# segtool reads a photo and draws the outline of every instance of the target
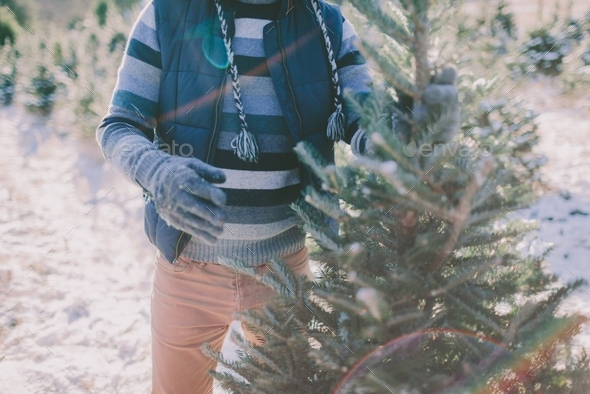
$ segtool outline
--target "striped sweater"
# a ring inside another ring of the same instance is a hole
[[[301,193],[297,158],[293,150],[294,145],[276,95],[265,57],[263,45],[263,29],[278,13],[278,2],[270,4],[248,4],[234,0],[230,0],[230,6],[235,12],[235,34],[232,40],[235,64],[238,70],[243,102],[249,129],[256,136],[260,150],[258,163],[245,163],[235,155],[230,144],[240,129],[236,106],[233,96],[230,73],[226,77],[220,133],[213,165],[225,170],[227,181],[220,186],[227,193],[227,223],[216,245],[206,245],[193,236],[182,252],[183,256],[197,261],[216,262],[219,256],[239,259],[253,265],[293,252],[304,246],[305,234],[299,226],[289,206]],[[153,5],[149,3],[143,10],[133,29],[119,73],[118,80],[107,118],[129,118],[130,122],[151,129],[155,128],[161,66]],[[339,69],[342,88],[360,92],[367,91],[370,78],[367,67],[352,62]],[[353,58],[356,35],[350,23],[344,20],[342,49],[337,60]],[[134,104],[140,116],[129,111],[129,102]],[[115,167],[125,168],[124,162],[120,167],[112,157]],[[109,132],[110,140],[118,133]],[[101,138],[99,129],[97,138],[105,145]],[[122,129],[120,133],[130,132]]]

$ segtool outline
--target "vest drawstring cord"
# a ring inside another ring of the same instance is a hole
[[[232,139],[231,144],[232,149],[233,148],[234,152],[241,160],[249,162],[257,162],[258,158],[258,147],[257,142],[253,134],[244,129],[240,133]]]
[[[332,83],[334,90],[334,104],[335,110],[329,118],[327,128],[327,137],[337,142],[344,139],[345,133],[346,118],[343,112],[343,107],[341,101],[341,91],[339,82],[338,69],[327,28],[319,5],[318,0],[311,0],[315,16],[323,35],[328,56],[328,60],[331,67],[332,79]]]
[[[241,130],[237,136],[232,139],[231,144],[235,154],[242,160],[252,162],[257,162],[259,150],[256,138],[248,129],[245,113],[241,98],[241,92],[238,75],[238,71],[234,61],[234,56],[231,44],[231,40],[228,36],[228,27],[227,22],[224,17],[223,10],[219,0],[214,0],[223,35],[223,39],[230,67],[234,97],[240,122],[240,126]],[[315,16],[323,35],[329,63],[331,68],[331,76],[334,93],[334,104],[335,110],[328,119],[327,130],[327,137],[336,142],[344,139],[345,133],[346,118],[343,112],[343,106],[341,102],[341,92],[337,66],[328,31],[319,5],[318,0],[311,0]]]
[[[248,126],[246,120],[246,116],[241,97],[241,91],[239,81],[239,75],[238,70],[234,62],[234,55],[231,44],[231,40],[228,35],[228,26],[223,14],[223,10],[219,0],[215,0],[215,4],[220,23],[225,47],[229,62],[229,66],[231,74],[233,93],[240,122],[240,131],[237,136],[232,139],[231,144],[235,154],[242,160],[248,162],[257,162],[259,149],[255,136],[248,130]]]
[[[336,109],[328,119],[327,132],[327,136],[336,142],[344,139],[345,135],[345,125],[346,119],[344,114],[342,111],[342,104],[339,103]]]

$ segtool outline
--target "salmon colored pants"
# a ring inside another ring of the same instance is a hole
[[[195,261],[181,257],[171,264],[158,252],[156,259],[156,268],[151,305],[152,359],[153,363],[152,394],[212,394],[213,380],[207,373],[210,369],[215,369],[216,363],[201,352],[201,345],[207,341],[213,350],[220,351],[225,337],[233,319],[233,313],[264,306],[276,293],[270,288],[260,283],[251,277],[241,275],[230,269],[220,265]],[[308,251],[306,247],[282,257],[296,274],[311,276],[308,260]],[[256,343],[255,337],[243,327],[246,338],[251,342]],[[261,275],[268,270],[267,265],[263,264],[256,267]]]

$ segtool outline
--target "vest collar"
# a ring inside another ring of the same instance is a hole
[[[281,4],[279,11],[278,18],[276,19],[282,19],[288,16],[288,14],[292,11],[295,4],[296,0],[278,0]],[[225,17],[230,17],[233,21],[235,13],[229,5],[227,0],[221,0],[220,3],[224,11]]]

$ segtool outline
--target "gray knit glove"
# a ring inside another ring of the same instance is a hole
[[[427,86],[422,96],[422,103],[419,105],[414,105],[412,111],[414,120],[421,124],[428,124],[432,125],[431,130],[435,134],[434,139],[434,143],[446,143],[452,140],[459,131],[461,122],[460,107],[458,97],[458,90],[456,86],[456,78],[457,74],[455,69],[451,67],[447,67],[438,71],[434,77],[431,84]]]
[[[168,156],[157,168],[149,178],[146,188],[161,218],[165,220],[167,224],[175,228],[186,232],[209,244],[215,243],[222,232],[225,221],[225,214],[222,208],[226,202],[226,194],[212,183],[225,183],[225,175],[223,171],[207,164],[195,158],[189,158],[167,155]]]
[[[434,143],[446,143],[452,140],[459,131],[461,122],[460,107],[458,97],[458,90],[456,86],[456,70],[451,67],[440,69],[433,78],[432,83],[427,86],[422,96],[422,104],[414,105],[412,97],[398,91],[398,101],[395,105],[400,111],[404,112],[420,125],[427,126],[434,134]],[[352,138],[351,143],[352,152],[357,156],[373,153],[373,144],[360,127]],[[392,117],[392,129],[408,143],[413,128],[404,120],[393,112]]]

